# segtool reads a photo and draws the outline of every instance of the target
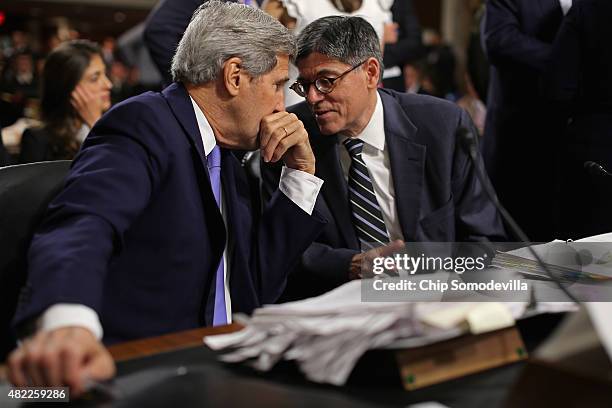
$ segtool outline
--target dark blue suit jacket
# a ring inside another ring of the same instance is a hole
[[[575,2],[564,20],[553,47],[550,68],[546,75],[549,95],[554,102],[571,116],[565,135],[561,161],[563,165],[560,171],[563,175],[559,194],[563,200],[560,213],[561,238],[580,238],[612,231],[612,218],[609,211],[612,206],[612,193],[608,180],[600,177],[594,177],[584,170],[584,161],[595,161],[607,168],[612,168],[612,48],[608,42],[612,37],[612,3],[608,0],[581,0]]]
[[[552,45],[564,15],[558,0],[488,0],[486,7],[482,36],[486,54],[491,64],[486,123],[482,145],[486,166],[501,201],[534,241],[547,241],[555,238],[553,214],[555,187],[555,173],[554,166],[555,148],[565,121],[550,105],[543,96],[542,75],[550,61]]]
[[[173,84],[160,93],[146,93],[116,105],[96,123],[73,164],[62,192],[54,199],[29,251],[28,280],[22,294],[15,321],[18,324],[36,316],[55,303],[79,303],[93,308],[100,316],[107,342],[156,335],[211,323],[214,292],[213,277],[229,234],[230,287],[233,311],[248,313],[262,304],[274,302],[283,291],[287,272],[320,231],[324,220],[315,213],[310,217],[278,190],[261,217],[251,211],[251,197],[244,172],[232,152],[222,149],[222,181],[226,211],[227,232],[211,191],[202,141],[191,102],[183,85]]]
[[[456,133],[459,127],[469,127],[476,134],[472,121],[465,112],[452,103],[433,97],[400,93],[389,90],[379,90],[384,109],[385,135],[396,197],[396,208],[405,242],[461,242],[505,239],[505,231],[498,213],[485,194],[474,172],[474,168],[466,155],[456,143]],[[305,123],[317,162],[316,175],[325,181],[316,206],[329,221],[323,232],[304,254],[301,264],[303,271],[332,286],[347,281],[350,259],[360,250],[352,222],[346,183],[342,170],[337,149],[338,140],[336,136],[321,135],[315,120],[305,102],[289,108]],[[278,177],[278,166],[264,166],[264,182],[271,193]]]

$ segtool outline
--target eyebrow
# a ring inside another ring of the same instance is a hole
[[[326,69],[324,69],[320,71],[315,75],[315,78],[318,78],[323,77],[328,75],[337,76],[341,75],[341,73],[339,73],[334,70]],[[301,76],[298,76],[297,80],[304,80],[306,79]]]
[[[276,84],[282,84],[288,82],[290,78],[287,76],[283,78],[277,81],[276,80]]]

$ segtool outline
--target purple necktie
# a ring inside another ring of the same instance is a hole
[[[213,326],[215,326],[227,324],[227,319],[225,299],[224,270],[224,259],[223,255],[216,270],[215,298],[213,320]],[[220,208],[221,184],[220,174],[221,168],[221,154],[219,146],[217,144],[212,151],[208,154],[207,159],[210,180],[213,192],[217,204]]]

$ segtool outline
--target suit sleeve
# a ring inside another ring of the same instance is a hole
[[[460,146],[456,144],[453,162],[452,188],[456,212],[456,242],[501,241],[506,240],[506,233],[499,213],[488,196],[476,174],[476,170],[471,160]],[[468,128],[474,135],[478,133],[470,117],[465,111],[461,110],[460,118],[457,129],[464,127]],[[480,157],[479,163],[485,173],[482,158]],[[485,172],[489,186],[493,188]]]
[[[159,184],[166,165],[163,142],[152,112],[138,107],[135,102],[118,107],[99,120],[86,140],[72,166],[63,189],[48,207],[44,220],[33,238],[28,254],[28,280],[23,290],[15,320],[17,325],[38,315],[52,305],[60,303],[82,304],[100,313],[103,287],[112,254],[122,250],[124,233],[149,202],[151,196]]]
[[[319,279],[327,285],[332,286],[337,286],[348,281],[348,277],[349,267],[353,256],[360,252],[355,250],[342,248],[335,248],[320,242],[312,242],[302,251],[301,260],[299,264],[303,273],[307,273]],[[262,163],[262,172],[264,200],[270,201],[279,183],[281,168],[278,164],[270,164]],[[320,204],[318,199],[315,208],[315,214],[322,214],[317,208]],[[293,264],[292,269],[297,265]],[[314,237],[313,241],[318,237]]]
[[[346,248],[334,248],[321,242],[314,242],[307,249],[302,257],[302,266],[305,272],[321,280],[326,286],[333,287],[346,283],[349,279],[349,270],[352,259],[355,255],[360,253],[360,251]]]
[[[515,0],[488,0],[483,25],[483,36],[485,52],[492,64],[517,63],[542,71],[550,59],[551,45],[528,35],[523,32],[519,15],[519,11]]]
[[[294,267],[304,252],[320,233],[327,221],[315,208],[311,217],[284,194],[277,190],[272,196],[264,211],[258,230],[257,245],[258,245],[259,269],[261,275],[258,280],[261,286],[259,290],[261,303],[267,304],[276,302],[283,292],[286,285],[286,280],[289,273]]]
[[[191,19],[192,15],[197,8],[207,0],[163,0],[150,14],[146,23],[144,34],[145,43],[155,64],[162,75],[166,84],[172,83],[170,71],[172,59],[178,44]]]
[[[383,59],[384,65],[388,68],[395,66],[402,66],[408,62],[419,57],[422,50],[421,31],[418,20],[414,12],[411,0],[396,2],[392,5],[393,20],[399,24],[399,35],[398,42],[394,44],[385,44]]]

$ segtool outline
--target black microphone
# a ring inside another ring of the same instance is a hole
[[[530,241],[526,234],[500,202],[494,189],[485,173],[484,168],[477,144],[477,138],[471,130],[465,127],[460,127],[457,131],[457,136],[459,144],[468,155],[474,166],[476,175],[482,185],[485,192],[511,230],[514,236],[527,245],[528,250],[548,276],[561,290],[567,297],[577,304],[580,302],[565,288],[558,278],[554,276],[548,267],[534,249],[530,246]]]
[[[612,177],[612,174],[607,171],[604,167],[597,163],[593,161],[587,161],[584,163],[584,167],[590,175],[598,177]]]

